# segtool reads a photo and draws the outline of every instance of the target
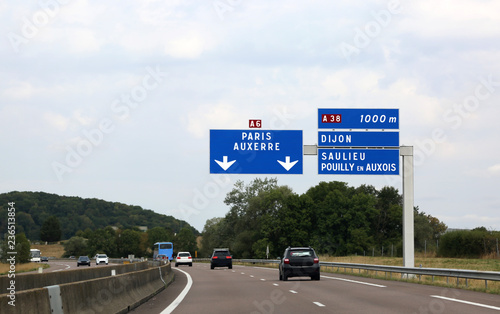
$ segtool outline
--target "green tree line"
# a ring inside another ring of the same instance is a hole
[[[225,204],[229,206],[229,210],[225,217],[209,219],[203,228],[202,250],[204,255],[208,255],[214,247],[229,247],[235,256],[242,258],[265,258],[269,246],[269,256],[273,258],[280,255],[287,246],[313,246],[318,253],[332,255],[367,254],[376,248],[396,246],[399,256],[402,252],[402,197],[396,188],[384,187],[379,190],[369,185],[362,185],[356,188],[339,181],[322,182],[300,195],[295,193],[287,186],[279,186],[276,178],[254,179],[249,185],[239,180],[225,198]],[[416,250],[423,250],[426,243],[438,240],[448,227],[436,218],[420,211],[417,206],[414,210],[415,226]]]
[[[170,216],[159,214],[141,207],[106,201],[93,198],[92,199],[76,197],[62,196],[41,192],[14,192],[0,194],[0,217],[7,217],[7,202],[15,202],[16,214],[16,232],[25,234],[27,238],[33,241],[59,238],[65,240],[75,235],[78,230],[88,229],[92,230],[103,229],[109,226],[115,226],[122,230],[128,229],[138,226],[146,226],[150,229],[157,227],[163,227],[176,234],[184,227],[189,228],[195,235],[199,235],[198,231],[188,223]],[[0,219],[0,235],[7,233],[7,219]],[[52,231],[60,230],[60,236]],[[57,220],[61,228],[57,230]],[[41,227],[46,223],[46,228]],[[55,229],[50,229],[55,226]]]
[[[154,243],[159,242],[174,242],[174,252],[187,251],[194,253],[197,249],[196,237],[191,228],[187,227],[182,228],[176,235],[169,229],[162,227],[156,227],[143,232],[136,228],[120,230],[115,230],[110,227],[100,229],[94,230],[87,229],[83,231],[79,230],[76,234],[63,244],[65,249],[65,256],[83,256],[81,255],[93,256],[98,253],[104,253],[111,257],[126,257],[131,254],[137,257],[152,257]]]

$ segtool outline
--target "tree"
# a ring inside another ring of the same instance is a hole
[[[40,238],[42,241],[51,242],[56,242],[60,240],[62,235],[61,228],[59,220],[56,216],[49,216],[44,222],[40,230]]]
[[[92,256],[98,253],[104,253],[110,256],[116,256],[116,252],[117,248],[115,231],[110,227],[106,227],[108,228],[95,230],[94,232],[90,233],[87,244],[88,249],[88,253]]]
[[[190,252],[194,255],[194,251],[198,250],[197,249],[196,237],[195,236],[190,228],[185,227],[180,230],[178,234],[176,235],[175,240],[176,251],[179,252],[183,251]]]
[[[16,253],[17,251],[16,263],[26,263],[30,262],[31,257],[30,250],[30,244],[24,233],[18,233],[20,234],[16,234]]]
[[[75,236],[66,241],[63,245],[65,250],[64,256],[65,255],[66,257],[71,256],[82,256],[87,255],[87,240],[81,237]]]
[[[151,248],[153,247],[154,243],[159,242],[172,242],[172,241],[174,237],[173,232],[163,227],[155,227],[151,229],[148,229],[147,233],[148,239],[148,247]]]
[[[117,243],[118,249],[119,254],[124,257],[128,256],[129,254],[133,254],[137,256],[144,255],[140,248],[141,240],[141,233],[142,232],[130,229],[127,229],[122,231],[122,232],[118,234],[118,239]]]

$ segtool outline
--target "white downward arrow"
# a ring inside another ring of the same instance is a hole
[[[222,162],[217,160],[214,161],[225,171],[233,164],[236,160],[235,160],[228,162],[228,156],[223,156],[223,160]]]
[[[290,162],[290,156],[286,156],[285,158],[285,162],[278,160],[277,161],[288,171],[299,161],[297,160],[293,162]]]

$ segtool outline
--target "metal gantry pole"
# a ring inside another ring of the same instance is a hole
[[[400,154],[403,159],[403,267],[415,267],[414,258],[414,179],[413,146],[400,146]]]

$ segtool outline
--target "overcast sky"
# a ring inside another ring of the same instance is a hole
[[[1,28],[0,67],[0,192],[19,191],[38,191],[131,204],[186,220],[201,232],[207,219],[224,216],[229,209],[222,201],[238,179],[249,183],[256,175],[214,175],[209,173],[209,129],[247,129],[249,119],[262,119],[263,129],[302,130],[304,145],[317,144],[317,108],[398,108],[400,112],[400,144],[415,146],[415,205],[453,228],[473,228],[479,226],[500,230],[500,61],[500,2],[494,0],[394,1],[376,0],[326,1],[199,0],[141,1],[50,0],[30,1],[5,0],[0,3]],[[355,187],[365,183],[379,189],[387,185],[402,189],[400,176],[348,176],[318,175],[318,156],[304,156],[304,175],[278,175],[278,184],[290,186],[299,195],[322,181],[341,180]]]

